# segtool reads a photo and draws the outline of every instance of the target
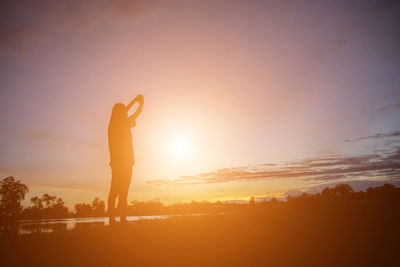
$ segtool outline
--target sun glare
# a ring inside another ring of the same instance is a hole
[[[177,157],[184,157],[189,155],[189,144],[187,139],[185,138],[179,137],[181,138],[176,138],[172,141],[171,146],[171,152]]]

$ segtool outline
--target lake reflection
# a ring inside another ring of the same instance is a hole
[[[24,220],[13,223],[4,224],[0,224],[0,235],[15,234],[47,233],[70,230],[77,228],[83,228],[108,225],[109,221],[108,217],[93,217],[91,218],[68,218],[62,219],[40,220]],[[155,215],[151,216],[128,216],[127,219],[129,221],[148,220],[159,219],[164,219],[177,215]]]

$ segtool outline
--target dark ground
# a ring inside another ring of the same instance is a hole
[[[92,224],[80,225],[73,230],[67,231],[61,229],[51,233],[42,233],[16,236],[12,235],[4,235],[1,239],[1,266],[41,266],[48,265],[93,266],[97,265],[116,266],[179,266],[313,266],[400,266],[400,217],[398,203],[394,210],[381,205],[356,206],[340,205],[323,209],[277,204],[267,206],[257,205],[233,214],[177,217],[164,220],[140,221],[113,227]]]

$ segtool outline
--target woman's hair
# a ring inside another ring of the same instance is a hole
[[[126,107],[125,105],[121,103],[118,103],[114,105],[112,111],[110,122],[115,122],[122,121],[127,118],[127,112]]]

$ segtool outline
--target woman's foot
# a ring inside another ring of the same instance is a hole
[[[110,217],[109,220],[109,225],[112,226],[117,224],[119,222],[114,218],[116,217]]]
[[[121,216],[120,218],[120,222],[125,224],[128,223],[126,216]]]

